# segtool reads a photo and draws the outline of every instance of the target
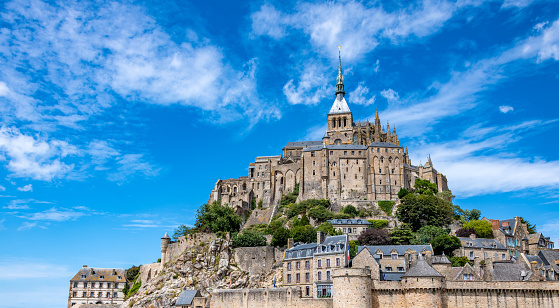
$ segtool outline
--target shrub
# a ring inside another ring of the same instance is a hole
[[[281,197],[280,204],[285,205],[287,205],[295,203],[297,198],[297,195],[294,195],[290,193],[290,194],[285,195]]]
[[[445,255],[452,256],[455,250],[462,246],[460,240],[455,236],[444,235],[440,235],[433,239],[431,243],[435,254],[441,255],[444,251]]]
[[[319,205],[310,209],[308,213],[310,218],[311,217],[316,220],[320,223],[324,222],[333,218],[334,214],[325,207],[321,205]]]
[[[353,217],[349,214],[340,212],[341,213],[334,213],[333,216],[334,219],[348,219]]]
[[[195,226],[199,229],[205,231],[210,231],[215,233],[220,232],[234,232],[239,230],[242,219],[234,213],[233,209],[227,206],[223,206],[218,202],[214,201],[211,205],[203,205],[197,210],[197,214]]]
[[[232,239],[232,243],[233,247],[249,247],[266,246],[266,239],[262,235],[258,233],[253,230],[246,230],[239,234]]]
[[[341,213],[344,213],[350,216],[351,217],[355,217],[358,213],[357,209],[352,205],[347,205],[346,207],[342,208]]]
[[[350,257],[353,258],[356,256],[358,248],[358,243],[355,241],[349,241],[349,249]]]
[[[398,193],[398,198],[401,199],[406,195],[409,193],[410,193],[406,188],[402,187],[401,187],[400,191]]]
[[[326,222],[324,223],[323,223],[316,228],[316,231],[320,231],[326,234],[335,235],[340,235],[344,234],[340,231],[335,230],[333,226],[330,222]]]
[[[250,230],[255,232],[259,234],[268,234],[266,233],[268,226],[267,224],[255,224],[257,225],[252,225],[246,228],[245,231],[246,231]]]
[[[308,225],[306,226],[301,226],[295,227],[290,230],[290,235],[294,240],[294,242],[311,243],[315,241],[316,239],[316,232],[315,230],[312,226]]]
[[[409,225],[405,223],[402,223],[393,230],[390,234],[390,236],[392,244],[396,245],[400,245],[409,244],[412,239],[414,238],[413,233]]]
[[[263,204],[263,200],[262,199],[258,201],[257,206],[258,209],[262,209]]]
[[[385,229],[368,229],[364,231],[363,231],[358,238],[359,243],[362,245],[386,245],[390,244],[390,237],[387,230]]]
[[[386,228],[388,225],[388,221],[386,220],[367,220],[367,221],[372,224],[368,227],[374,229],[379,229]]]
[[[310,222],[306,214],[303,214],[301,218],[302,219],[294,219],[292,223],[292,227],[294,227],[310,225]]]
[[[452,267],[462,267],[467,263],[468,263],[473,266],[473,261],[470,261],[467,257],[463,256],[464,257],[451,257],[449,258]]]
[[[378,204],[381,210],[382,209],[388,216],[392,216],[392,210],[395,203],[394,201],[378,201]]]
[[[436,184],[432,183],[428,180],[415,179],[414,191],[415,193],[421,195],[433,195],[437,194],[438,190]]]
[[[158,258],[156,262],[157,263],[161,263],[161,258]]]
[[[456,236],[459,237],[468,237],[472,234],[476,234],[475,229],[471,228],[461,228],[456,231]]]
[[[141,266],[135,266],[133,265],[132,267],[126,270],[126,280],[129,282],[135,281],[138,275],[139,275],[140,267]]]
[[[482,238],[492,238],[493,236],[492,227],[492,223],[487,221],[479,220],[472,220],[474,221],[470,221],[463,224],[462,228],[467,229],[471,228],[475,230],[476,235]]]
[[[291,204],[288,209],[286,215],[289,219],[290,218],[294,217],[300,214],[306,213],[307,209],[307,205],[303,203],[300,203],[296,204]]]
[[[272,236],[271,245],[275,247],[282,247],[286,246],[288,239],[290,236],[290,231],[282,226],[277,227],[272,234]]]
[[[138,291],[141,286],[141,280],[137,280],[132,287],[128,292],[126,296],[126,298],[128,298],[134,295]]]
[[[287,220],[288,219],[284,217],[280,217],[272,220],[266,229],[265,234],[271,234],[273,235],[275,231],[276,230],[281,227],[282,227],[286,224]]]
[[[173,237],[175,240],[182,236],[185,236],[189,234],[193,234],[194,233],[194,229],[183,224],[181,224],[174,230]]]
[[[438,236],[445,235],[449,235],[450,229],[433,226],[423,226],[415,233],[415,237],[410,242],[410,244],[415,245],[419,245],[432,243],[433,239]]]

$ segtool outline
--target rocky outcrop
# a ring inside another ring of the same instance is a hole
[[[163,265],[163,269],[155,276],[146,281],[142,281],[142,285],[136,294],[125,301],[121,307],[137,307],[156,308],[173,306],[184,289],[195,289],[200,291],[203,296],[208,296],[215,290],[220,289],[257,288],[273,286],[274,274],[280,283],[282,275],[281,261],[273,264],[267,272],[253,274],[249,272],[252,260],[261,264],[260,255],[266,256],[268,262],[274,259],[269,253],[254,253],[255,258],[250,257],[251,261],[243,260],[242,264],[238,264],[235,260],[235,255],[239,256],[231,246],[231,242],[224,239],[218,238],[209,242],[201,242],[196,245],[189,247],[177,258]],[[261,247],[261,249],[268,251],[271,247]],[[258,246],[250,249],[258,250]]]

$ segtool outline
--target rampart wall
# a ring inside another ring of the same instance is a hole
[[[333,301],[331,298],[319,299],[302,297],[302,291],[298,288],[289,288],[274,288],[252,289],[226,290],[217,290],[212,293],[210,305],[211,308],[285,308],[289,307],[296,308],[333,308]]]
[[[167,250],[167,255],[165,260],[172,260],[177,257],[185,251],[188,247],[192,247],[196,245],[200,245],[200,243],[205,242],[209,242],[216,239],[218,237],[212,233],[194,233],[196,234],[191,234],[184,236],[179,237],[177,241],[169,244]]]
[[[235,261],[241,270],[249,272],[252,275],[266,273],[270,271],[275,263],[281,262],[283,259],[283,251],[270,246],[262,246],[260,247],[243,247],[235,249],[234,257]]]

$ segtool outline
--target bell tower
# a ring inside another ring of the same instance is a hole
[[[336,88],[335,96],[336,96],[335,100],[328,114],[328,132],[329,138],[327,138],[328,144],[353,144],[353,120],[352,113],[350,110],[344,97],[345,95],[342,70],[341,61],[341,46],[339,46],[339,64]]]

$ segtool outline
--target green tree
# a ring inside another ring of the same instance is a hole
[[[267,227],[264,233],[265,234],[271,234],[273,235],[276,230],[281,227],[285,227],[284,226],[287,222],[287,218],[283,217],[280,217],[280,218],[272,220]]]
[[[386,220],[367,220],[367,221],[372,224],[368,226],[370,227],[368,228],[379,229],[386,228],[388,225],[388,221]]]
[[[342,235],[343,233],[343,232],[335,230],[333,226],[330,222],[326,222],[324,223],[323,223],[316,228],[316,231],[320,231],[326,234],[335,235]]]
[[[241,233],[240,233],[232,239],[232,243],[233,247],[249,247],[266,246],[266,241],[265,237],[253,230],[246,230]]]
[[[215,201],[210,205],[202,205],[197,211],[197,216],[195,225],[197,229],[204,231],[210,231],[215,233],[220,232],[234,232],[239,230],[242,220],[239,216],[234,213],[233,209],[227,206],[223,206]]]
[[[185,236],[189,234],[193,234],[194,233],[194,229],[183,224],[181,224],[174,230],[173,237],[176,241],[179,237],[184,236]]]
[[[405,223],[402,223],[391,232],[390,231],[390,236],[392,244],[397,245],[406,245],[410,243],[410,242],[414,237],[413,233],[409,225]]]
[[[306,214],[303,214],[301,218],[302,219],[294,219],[292,224],[293,226],[294,227],[310,225],[310,222]]]
[[[492,227],[492,223],[487,221],[481,220],[473,220],[463,224],[462,227],[464,229],[474,229],[478,237],[485,238],[492,238],[493,236]]]
[[[536,228],[536,224],[532,224],[527,220],[526,220],[522,217],[520,217],[521,221],[522,224],[526,224],[527,226],[527,232],[528,230],[529,234],[533,234],[537,232]]]
[[[448,225],[452,221],[453,213],[452,204],[445,200],[433,195],[422,195],[408,194],[402,199],[397,211],[396,215],[401,222],[409,224],[414,232],[425,225],[429,225],[441,227]]]
[[[467,257],[463,256],[464,257],[450,257],[449,260],[451,262],[451,266],[454,267],[462,267],[467,263],[468,263],[473,266],[474,265],[472,261],[470,261]]]
[[[341,212],[347,214],[351,216],[349,217],[354,217],[358,214],[358,210],[352,205],[347,205],[346,207],[342,208]]]
[[[359,234],[358,240],[361,245],[387,245],[391,242],[389,233],[388,233],[387,229],[368,229]]]
[[[136,279],[139,274],[141,264],[140,266],[134,266],[133,264],[133,266],[126,270],[126,278],[127,282],[132,282]]]
[[[421,195],[433,195],[437,194],[438,190],[436,184],[432,183],[428,180],[415,179],[414,191],[415,193]]]
[[[378,201],[378,205],[380,209],[384,211],[388,216],[392,216],[393,206],[394,208],[395,202],[393,201]]]
[[[313,218],[319,222],[320,223],[324,222],[333,218],[334,214],[325,207],[323,205],[319,205],[311,208],[308,212],[308,216]]]
[[[311,243],[316,241],[316,232],[315,230],[312,226],[308,225],[306,226],[302,226],[294,227],[290,230],[290,234],[291,236],[294,240],[294,242]]]
[[[355,241],[349,241],[349,247],[348,247],[350,255],[350,258],[354,258],[356,256],[358,248],[358,243]]]
[[[455,236],[441,235],[434,238],[431,243],[435,254],[439,255],[443,253],[448,256],[452,256],[455,250],[462,246],[460,240]]]
[[[415,233],[414,238],[410,242],[410,244],[415,245],[419,245],[432,243],[433,239],[439,236],[448,235],[450,231],[448,228],[442,228],[440,227],[427,225],[422,227]]]
[[[272,235],[271,245],[275,247],[282,247],[286,246],[288,239],[290,236],[290,231],[282,226],[279,226],[279,227],[275,229]]]
[[[401,188],[398,193],[398,198],[401,199],[409,193],[410,193],[406,188],[402,187]]]

